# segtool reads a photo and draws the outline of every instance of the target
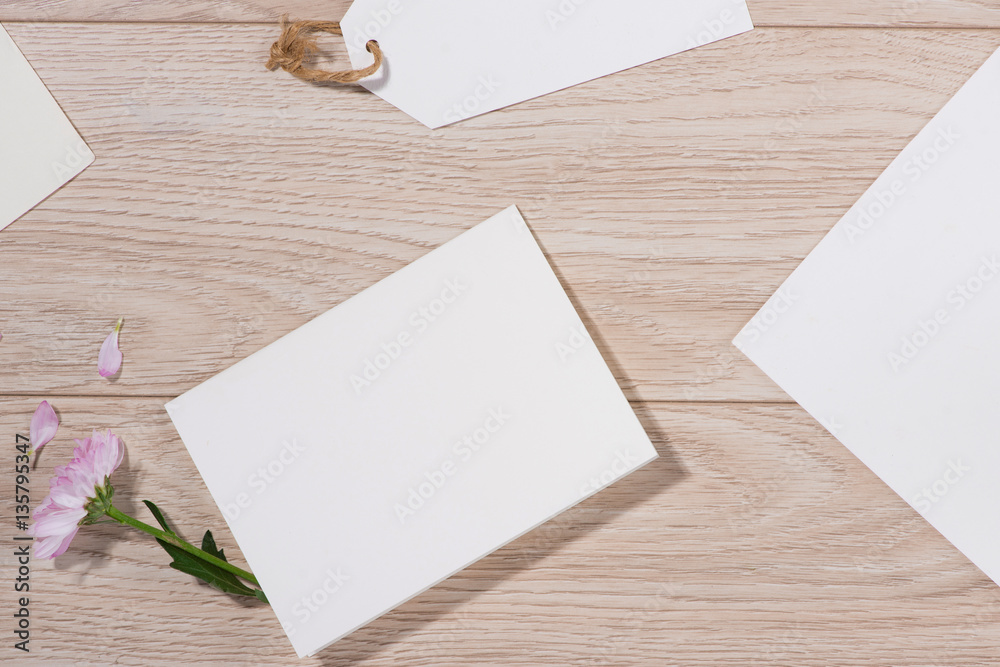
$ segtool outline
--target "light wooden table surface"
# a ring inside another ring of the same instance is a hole
[[[3,0],[0,18],[99,157],[79,178],[0,234],[0,436],[12,466],[14,433],[26,433],[31,412],[44,397],[64,419],[57,439],[43,452],[30,484],[35,503],[43,497],[49,473],[93,427],[110,427],[126,439],[129,454],[115,486],[133,508],[141,498],[159,499],[190,539],[209,526],[237,561],[240,553],[162,407],[166,402],[514,202],[521,208],[662,455],[659,461],[306,661],[297,660],[270,610],[216,593],[166,566],[165,555],[146,537],[113,525],[85,528],[62,559],[31,564],[32,654],[13,651],[13,488],[0,495],[0,609],[1,660],[14,664],[599,665],[985,665],[1000,661],[1000,590],[731,346],[729,341],[843,213],[1000,43],[1000,3],[992,0],[750,0],[757,31],[433,132],[363,90],[312,87],[262,66],[280,14],[338,20],[350,0]],[[123,373],[114,383],[96,376],[96,350],[118,317],[125,316]],[[330,56],[343,58],[343,49],[330,39]]]

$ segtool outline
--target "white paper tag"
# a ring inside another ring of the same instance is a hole
[[[0,230],[10,224],[78,174],[94,161],[94,156],[4,29],[0,26]]]
[[[371,38],[377,40],[387,59],[380,72],[361,82],[364,87],[434,129],[751,30],[753,25],[744,0],[491,0],[356,0],[341,22],[353,67],[362,69],[374,60],[364,47]]]

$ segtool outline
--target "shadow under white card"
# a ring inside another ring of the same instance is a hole
[[[0,229],[5,228],[81,172],[94,161],[94,156],[5,30],[0,25]]]
[[[355,0],[341,22],[352,63],[357,69],[371,65],[373,58],[365,49],[368,40],[377,40],[386,58],[381,71],[361,82],[365,87],[429,127],[440,127],[752,30],[753,26],[745,0],[504,0]],[[648,95],[662,94],[654,89]]]
[[[656,452],[520,214],[511,207],[166,405],[170,416],[300,657],[310,655],[657,457]]]
[[[999,50],[910,144],[798,268],[733,342],[751,359],[992,579],[1000,583],[1000,435],[997,428],[1000,400],[1000,121],[1000,54]]]

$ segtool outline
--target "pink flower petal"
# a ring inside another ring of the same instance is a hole
[[[49,499],[52,504],[69,509],[72,508],[83,508],[87,500],[86,496],[79,492],[75,485],[63,485],[52,489]]]
[[[101,376],[106,378],[114,376],[120,369],[123,360],[123,356],[119,348],[119,332],[124,321],[120,318],[114,330],[107,337],[102,345],[99,355],[98,364],[98,369]]]
[[[36,410],[32,418],[30,425],[30,435],[31,451],[34,452],[38,451],[52,440],[56,434],[59,424],[59,419],[54,410],[47,401],[42,401]]]
[[[55,535],[60,537],[73,530],[87,514],[82,503],[80,507],[66,508],[51,504],[46,507],[40,507],[34,514],[35,522],[32,526],[32,535],[41,538]]]
[[[54,558],[64,553],[79,530],[80,522],[88,516],[87,502],[97,494],[96,487],[104,487],[106,481],[122,462],[124,448],[118,436],[107,430],[103,433],[95,430],[90,438],[78,439],[73,458],[68,464],[56,467],[50,483],[50,493],[32,513],[34,523],[28,528],[28,534],[36,538],[34,547],[36,558]]]
[[[36,558],[53,559],[65,553],[79,529],[78,525],[64,535],[54,535],[38,539],[35,543],[34,548],[34,554]]]

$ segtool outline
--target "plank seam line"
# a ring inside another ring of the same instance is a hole
[[[169,401],[179,396],[179,393],[163,394],[63,394],[51,392],[46,393],[38,392],[25,392],[23,393],[0,393],[0,400],[7,399],[37,399],[52,400],[67,399],[120,400],[124,399]],[[797,405],[792,399],[784,400],[720,399],[716,400],[654,399],[647,400],[631,398],[627,402],[636,405],[755,405],[761,406],[774,405]]]
[[[277,18],[272,21],[230,21],[192,20],[188,21],[138,20],[58,20],[36,19],[5,19],[0,16],[0,23],[7,25],[49,24],[54,25],[155,25],[180,26],[278,26]],[[908,31],[1000,31],[1000,25],[922,25],[858,24],[847,25],[827,24],[812,25],[768,24],[761,23],[753,26],[758,29],[823,30],[867,30],[876,29]]]

